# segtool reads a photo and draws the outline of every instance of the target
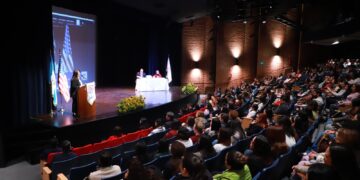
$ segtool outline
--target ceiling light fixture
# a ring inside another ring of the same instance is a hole
[[[340,43],[338,40],[337,40],[333,42],[332,45],[336,45]]]

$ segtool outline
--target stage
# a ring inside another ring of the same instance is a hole
[[[69,139],[77,146],[102,140],[110,135],[114,126],[118,125],[122,126],[125,132],[132,132],[137,130],[140,117],[146,117],[151,123],[157,118],[164,118],[166,111],[172,111],[175,113],[182,107],[183,107],[188,103],[195,103],[198,99],[198,95],[190,95],[188,96],[181,94],[181,87],[172,87],[167,91],[158,91],[138,92],[133,89],[135,88],[96,88],[96,116],[88,118],[74,118],[71,113],[71,102],[68,102],[65,107],[64,105],[65,113],[58,112],[52,116],[49,114],[30,117],[37,122],[42,124],[53,130],[55,135],[56,135],[61,139]],[[145,108],[137,111],[123,114],[119,114],[116,106],[120,100],[135,95],[141,95],[145,97]]]

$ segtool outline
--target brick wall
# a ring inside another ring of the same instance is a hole
[[[212,35],[211,28],[213,27],[213,23],[210,17],[205,17],[192,22],[183,23],[182,42],[182,85],[190,82],[196,84],[201,92],[203,92],[208,89],[213,89],[215,80],[214,78],[215,73],[213,68],[215,67],[214,62],[215,58],[213,58],[215,53],[214,47],[213,40],[209,40]],[[197,69],[195,61],[198,61],[198,67]]]
[[[261,77],[269,75],[274,76],[278,75],[292,69],[293,66],[296,67],[294,62],[296,62],[298,48],[297,31],[290,27],[273,20],[269,20],[266,24],[259,24],[258,54],[257,73],[257,77]]]
[[[246,25],[241,22],[226,22],[219,24],[214,28],[214,23],[210,17],[206,17],[190,22],[183,23],[182,42],[182,84],[190,82],[195,83],[201,92],[205,92],[211,91],[216,87],[221,87],[223,88],[237,85],[243,80],[250,80],[256,77],[262,77],[266,75],[277,75],[292,67],[296,67],[296,62],[298,47],[298,32],[294,29],[278,22],[274,20],[270,20],[265,24],[259,24],[259,22],[248,22]],[[197,69],[194,60],[199,60]],[[235,60],[236,56],[238,60]]]

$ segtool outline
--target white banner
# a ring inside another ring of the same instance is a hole
[[[87,100],[90,105],[94,105],[92,104],[94,103],[96,99],[95,86],[95,82],[90,82],[92,83],[88,83],[86,84],[87,94]]]

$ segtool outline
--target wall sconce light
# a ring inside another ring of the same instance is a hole
[[[199,68],[199,62],[198,61],[194,61],[194,64],[195,68]]]
[[[239,65],[239,58],[234,58],[234,65]]]
[[[280,55],[280,48],[276,48],[276,55]]]

